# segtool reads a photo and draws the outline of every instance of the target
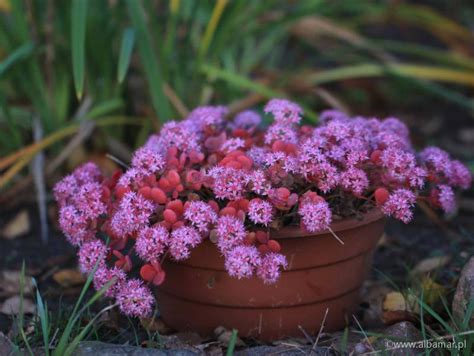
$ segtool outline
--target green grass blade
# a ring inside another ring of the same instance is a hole
[[[77,312],[72,314],[68,322],[68,326],[71,325],[71,328],[66,327],[65,334],[68,330],[68,336],[66,341],[68,341],[74,326],[79,322],[82,314],[96,301],[105,294],[105,293],[110,287],[110,286],[116,282],[116,278],[114,278],[109,281],[87,301],[85,305]],[[77,343],[82,340],[82,339],[88,331],[82,330],[73,340],[71,343],[58,344],[58,346],[54,351],[56,355],[61,356],[67,354],[67,350],[71,349],[71,344]],[[96,319],[96,317],[90,321],[92,322],[89,326],[89,328]],[[61,338],[63,340],[64,333]],[[71,351],[72,352],[75,347],[73,347]],[[96,272],[94,271],[91,275],[92,275]]]
[[[232,332],[228,347],[227,349],[226,356],[231,356],[234,354],[234,350],[236,345],[238,330],[234,329],[233,328]]]
[[[340,343],[340,350],[339,350],[343,355],[346,353],[348,345],[349,329],[347,326],[344,330]]]
[[[89,275],[83,287],[74,307],[70,317],[66,326],[60,338],[56,348],[53,353],[54,356],[61,356],[66,348],[67,347],[67,343],[69,339],[73,329],[77,321],[78,311],[80,305],[83,299],[93,280],[93,278],[98,267],[100,261],[97,261],[96,265],[92,271]]]
[[[25,278],[26,274],[25,270],[26,270],[25,262],[23,260],[22,265],[19,281],[20,285],[20,300],[18,322],[18,326],[20,335],[24,342],[30,355],[33,355],[33,353],[28,339],[24,331],[24,306],[23,304],[24,298]]]
[[[199,50],[199,57],[202,59],[206,54],[209,48],[218,24],[221,17],[228,2],[228,0],[216,0],[214,8],[211,17],[207,26],[203,37],[201,43]]]
[[[143,11],[142,2],[135,0],[127,0],[128,8],[132,21],[137,33],[137,42],[138,48],[144,69],[146,75],[153,106],[156,113],[161,122],[165,121],[171,118],[171,111],[169,103],[163,91],[163,77],[157,58],[154,53],[151,44],[150,34],[147,28]]]
[[[93,119],[108,115],[115,110],[116,110],[124,106],[124,101],[120,98],[114,98],[98,104],[92,107],[90,111],[85,115],[89,119]]]
[[[107,311],[115,307],[117,305],[112,305],[103,309],[92,318],[81,331],[71,342],[66,349],[64,353],[64,356],[68,356],[73,354],[79,343],[80,342],[86,337],[91,328],[101,315]]]
[[[440,323],[445,329],[449,333],[454,335],[456,333],[454,329],[435,311],[427,304],[422,300],[422,297],[417,297],[418,301],[420,305],[420,310],[424,310]]]
[[[474,315],[474,299],[471,299],[467,307],[466,314],[465,313],[464,318],[462,321],[461,327],[463,331],[465,330],[469,330],[469,325],[473,315]]]
[[[262,84],[254,82],[251,80],[245,77],[228,70],[223,69],[209,65],[205,64],[201,66],[202,73],[203,72],[211,78],[219,79],[223,80],[236,87],[242,89],[249,90],[262,95],[267,98],[276,97],[282,97],[285,95],[282,93],[274,90]]]
[[[474,86],[474,71],[454,69],[449,67],[429,66],[413,64],[398,64],[400,63],[382,65],[374,64],[359,64],[339,67],[339,68],[323,70],[310,75],[305,79],[310,83],[316,85],[350,79],[376,77],[380,77],[388,74],[392,74],[416,78],[443,82],[460,84],[470,86]]]
[[[25,15],[26,12],[23,6],[25,1],[19,0],[11,0],[12,22],[11,20],[14,35],[16,39],[22,42],[29,38],[29,30],[27,18]]]
[[[268,99],[276,97],[287,97],[284,93],[274,90],[262,84],[254,82],[251,80],[234,72],[228,70],[205,64],[201,65],[201,71],[205,74],[210,78],[223,80],[227,82],[237,88],[244,90],[249,90],[262,95],[263,96]],[[303,108],[305,112],[305,115],[310,121],[315,122],[318,120],[318,115],[308,108],[303,105]]]
[[[85,61],[85,45],[86,25],[88,1],[86,0],[72,0],[71,23],[71,34],[72,56],[73,75],[77,98],[82,99],[84,83]]]
[[[124,32],[122,39],[117,74],[117,79],[119,83],[122,83],[124,79],[127,72],[129,66],[133,48],[135,40],[135,30],[132,28],[127,28]]]
[[[30,42],[24,44],[16,49],[6,58],[2,61],[0,63],[0,77],[5,73],[7,72],[9,68],[13,66],[16,63],[24,59],[25,59],[31,54],[34,47],[32,43]]]
[[[46,356],[48,356],[50,352],[49,351],[49,332],[50,326],[49,328],[48,311],[47,306],[44,302],[39,291],[39,288],[34,280],[34,284],[36,288],[36,297],[37,303],[38,315],[40,319],[42,335],[43,336],[44,350]]]

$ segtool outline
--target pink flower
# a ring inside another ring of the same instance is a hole
[[[468,189],[472,182],[472,177],[471,173],[467,167],[458,160],[451,161],[451,169],[449,179],[449,183],[454,186],[459,187],[463,189]]]
[[[252,130],[256,128],[261,123],[261,119],[260,115],[253,111],[249,110],[240,113],[236,115],[231,125],[231,127],[236,128],[247,130]]]
[[[420,157],[421,161],[425,163],[429,170],[439,174],[443,174],[444,176],[449,177],[451,173],[451,161],[448,153],[436,147],[428,147],[420,152]]]
[[[303,228],[309,232],[316,232],[324,230],[328,228],[331,222],[332,214],[328,204],[326,201],[323,201],[314,203],[309,202],[302,204],[299,208],[298,212],[301,217],[301,221]]]
[[[73,175],[66,176],[56,184],[53,190],[55,199],[60,207],[68,203],[77,191],[79,187],[78,181],[76,179]]]
[[[106,213],[106,206],[102,200],[102,195],[103,191],[101,185],[97,183],[86,183],[79,188],[79,190],[72,199],[75,206],[86,218],[91,219],[96,219],[101,215]]]
[[[99,266],[105,263],[105,259],[108,253],[108,249],[106,245],[102,241],[98,240],[92,240],[94,241],[87,242],[82,245],[79,250],[79,264],[80,268],[83,273],[90,273],[94,268],[97,264]]]
[[[239,279],[246,278],[250,278],[261,263],[260,254],[255,246],[237,246],[230,250],[225,256],[225,267],[230,276],[235,277]]]
[[[251,190],[255,193],[259,195],[268,195],[268,192],[271,188],[270,182],[268,180],[263,170],[256,170],[252,172],[250,177],[249,182],[251,186]]]
[[[271,144],[276,141],[281,141],[291,143],[297,143],[298,140],[297,133],[294,129],[285,125],[279,123],[275,123],[270,126],[267,130],[265,134],[265,144]]]
[[[213,178],[213,183],[211,187],[215,195],[219,199],[225,199],[236,200],[242,197],[243,192],[244,194],[245,187],[248,181],[247,173],[243,170],[241,170],[219,166],[212,168],[208,173],[209,177]]]
[[[79,246],[88,240],[94,237],[96,232],[94,229],[90,228],[89,223],[87,219],[84,214],[80,213],[74,206],[70,205],[66,205],[61,208],[59,214],[59,224],[62,231],[66,236],[68,240],[71,244],[75,246]]]
[[[247,152],[247,156],[258,166],[263,166],[265,162],[266,156],[269,151],[269,150],[263,147],[252,146]]]
[[[105,264],[99,266],[94,275],[93,283],[94,287],[97,291],[104,287],[107,283],[113,279],[116,279],[105,292],[105,296],[110,297],[115,297],[118,292],[123,288],[126,281],[126,273],[120,268],[114,267],[109,269]]]
[[[287,268],[288,264],[285,256],[277,253],[270,252],[266,254],[262,257],[260,265],[257,268],[257,276],[263,280],[265,284],[272,284],[276,282],[279,278],[281,273],[280,268]]]
[[[176,260],[184,260],[190,257],[190,249],[195,247],[202,241],[202,237],[194,227],[184,226],[177,229],[172,232],[169,247],[169,251],[172,257]]]
[[[347,114],[337,110],[326,110],[321,113],[319,118],[321,123],[324,125],[331,121],[332,120],[347,120],[348,118]]]
[[[77,168],[73,173],[74,178],[75,178],[80,186],[87,183],[100,182],[102,177],[99,167],[95,163],[89,162],[84,164]]]
[[[202,201],[191,201],[185,208],[184,216],[187,220],[202,233],[208,233],[210,225],[216,223],[217,219],[217,215],[213,208],[208,204]]]
[[[416,195],[412,191],[405,189],[401,188],[396,190],[390,194],[388,200],[382,205],[381,209],[384,214],[388,216],[392,216],[400,220],[405,223],[410,222],[413,216],[412,209],[416,201]]]
[[[347,170],[342,172],[340,177],[340,181],[343,188],[348,191],[352,192],[356,194],[362,194],[367,187],[369,183],[368,178],[366,174],[363,170],[356,168],[351,167]]]
[[[398,119],[393,117],[389,117],[381,121],[380,128],[383,131],[390,131],[395,134],[399,136],[408,140],[409,138],[409,131],[407,126],[403,122]]]
[[[275,121],[279,124],[287,126],[293,124],[297,124],[301,121],[302,109],[298,105],[292,102],[285,99],[271,99],[264,108],[264,112],[273,114]]]
[[[224,120],[224,116],[228,113],[228,109],[223,106],[201,106],[203,107],[198,107],[191,112],[186,120],[191,123],[192,127],[194,127],[198,132],[210,127],[215,128],[220,128],[222,125]]]
[[[315,182],[318,188],[325,193],[329,192],[332,189],[339,183],[340,177],[339,173],[336,167],[326,162],[324,162],[319,164],[315,164],[308,178],[309,181]]]
[[[384,150],[381,157],[382,166],[387,169],[387,174],[393,179],[399,182],[405,182],[409,177],[416,165],[415,158],[413,154],[396,148],[389,148]]]
[[[438,193],[438,200],[441,207],[447,214],[453,213],[456,209],[456,202],[455,195],[453,190],[450,186],[442,184],[437,187]]]
[[[141,171],[135,168],[131,168],[125,172],[119,179],[117,185],[117,186],[130,188],[130,189],[134,188],[136,184],[139,180],[143,178],[143,171]]]
[[[273,215],[273,207],[271,203],[265,200],[260,199],[256,198],[250,201],[249,205],[249,209],[248,213],[250,220],[256,223],[262,224],[266,226],[272,221]]]
[[[199,136],[197,132],[188,126],[186,128],[186,122],[181,122],[169,121],[163,125],[159,135],[154,135],[150,137],[144,147],[161,154],[165,155],[170,148],[175,147],[181,151],[187,153],[194,151],[201,152],[201,145],[199,141]]]
[[[122,313],[129,316],[136,317],[149,317],[152,311],[154,303],[154,298],[150,290],[142,284],[144,283],[137,279],[133,279],[126,282],[121,289],[117,292],[116,297],[117,302]]]
[[[125,237],[133,232],[145,227],[148,223],[150,215],[153,213],[154,208],[154,204],[146,199],[141,195],[134,192],[130,192],[125,194],[121,201],[118,209],[113,217],[112,216],[111,225],[112,231],[119,237]]]
[[[221,216],[218,220],[216,228],[217,236],[217,245],[221,252],[224,254],[234,247],[242,244],[246,236],[246,232],[245,227],[242,221],[233,216]]]
[[[164,168],[165,162],[162,156],[158,153],[146,147],[142,147],[135,152],[132,159],[132,167],[144,173],[144,175],[150,175],[160,171]]]
[[[245,142],[243,139],[239,138],[231,138],[226,140],[220,148],[220,152],[221,151],[226,154],[231,153],[229,152],[235,151],[241,149],[245,147]]]
[[[339,120],[332,120],[327,123],[324,128],[325,128],[324,132],[325,136],[329,138],[330,139],[334,139],[337,141],[341,141],[346,139],[350,137],[351,133],[350,127],[345,121]]]
[[[169,232],[165,227],[157,225],[159,226],[145,227],[139,231],[139,233],[135,243],[135,249],[139,257],[145,261],[148,262],[156,261],[164,252],[169,242]]]

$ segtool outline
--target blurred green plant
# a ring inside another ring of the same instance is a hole
[[[39,150],[47,150],[50,158],[59,154],[64,147],[63,139],[75,133],[83,122],[108,120],[108,125],[97,125],[107,137],[136,146],[165,120],[185,116],[189,108],[212,102],[229,103],[234,110],[254,105],[271,96],[287,96],[296,98],[305,108],[309,122],[317,120],[315,108],[330,105],[349,108],[344,102],[350,89],[338,88],[337,94],[320,87],[328,84],[363,78],[383,77],[389,79],[395,77],[394,86],[402,80],[412,82],[415,89],[451,102],[473,113],[474,103],[460,88],[474,85],[474,71],[471,47],[474,37],[466,27],[447,18],[433,9],[402,2],[388,6],[382,1],[337,2],[325,0],[292,1],[276,0],[248,1],[244,0],[136,1],[132,0],[98,1],[75,0],[65,2],[8,0],[0,8],[0,158],[0,188],[8,185],[13,177],[23,170]],[[388,25],[398,26],[402,24],[434,35],[433,46],[413,42],[373,39],[362,35],[367,26]],[[40,119],[45,137],[42,144],[32,143],[32,122],[35,117]],[[123,130],[121,126],[136,116],[147,116],[136,130]]]

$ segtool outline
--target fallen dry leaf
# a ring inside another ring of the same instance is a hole
[[[408,311],[403,311],[400,310],[396,311],[384,311],[382,317],[385,324],[386,325],[391,325],[404,321],[408,321],[412,323],[416,324],[419,319],[416,314]]]
[[[12,218],[3,228],[0,234],[6,239],[14,239],[18,237],[27,233],[30,229],[30,221],[28,213],[26,210],[22,210]]]
[[[404,295],[399,292],[391,292],[386,295],[382,305],[383,311],[402,311],[407,310],[407,305]]]
[[[5,270],[0,273],[0,296],[9,297],[20,293],[20,278],[21,272],[19,271]],[[33,292],[33,287],[32,278],[28,276],[25,276],[25,283],[23,287],[23,291],[25,295],[29,295]]]
[[[391,325],[403,321],[409,321],[414,323],[418,320],[415,312],[410,306],[409,301],[405,298],[403,294],[399,292],[392,292],[387,294],[384,300],[383,305],[383,309],[382,318],[383,322],[387,325]]]
[[[20,296],[13,296],[4,301],[0,309],[1,313],[9,315],[14,315],[19,314],[20,310],[21,299]],[[34,314],[36,311],[36,307],[34,303],[30,299],[24,298],[23,301],[23,310],[25,314]]]
[[[421,274],[433,271],[447,264],[450,260],[450,256],[435,256],[437,257],[433,257],[427,258],[419,262],[414,268],[411,272],[411,274]]]
[[[64,269],[54,273],[53,278],[61,287],[66,288],[79,285],[84,283],[86,280],[85,276],[79,271],[76,269]]]
[[[157,332],[161,335],[167,335],[171,333],[171,329],[159,318],[140,318],[140,322],[143,327],[148,331],[154,333],[152,332]]]

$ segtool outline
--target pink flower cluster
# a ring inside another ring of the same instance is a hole
[[[135,152],[129,169],[104,178],[96,165],[90,163],[83,165],[57,183],[54,194],[60,208],[59,223],[68,240],[79,249],[79,265],[84,274],[94,272],[94,287],[101,288],[113,281],[105,295],[115,298],[123,313],[132,316],[143,316],[152,312],[154,300],[149,286],[162,284],[167,276],[161,265],[166,257],[179,261],[192,257],[192,250],[208,238],[223,256],[225,268],[232,277],[240,278],[258,277],[265,283],[275,283],[288,264],[278,241],[271,239],[271,230],[286,224],[297,225],[308,232],[315,233],[329,229],[334,216],[340,218],[377,208],[387,215],[407,223],[412,219],[415,202],[422,200],[449,213],[456,209],[455,188],[468,189],[472,179],[468,169],[439,148],[430,147],[418,153],[412,148],[407,127],[397,118],[378,119],[348,116],[332,109],[321,114],[321,124],[316,127],[301,125],[303,111],[298,105],[283,99],[273,99],[264,108],[265,114],[273,116],[274,122],[266,129],[262,128],[260,115],[252,111],[241,112],[232,120],[227,120],[228,110],[223,107],[203,107],[195,109],[185,120],[168,122],[139,149]]]

